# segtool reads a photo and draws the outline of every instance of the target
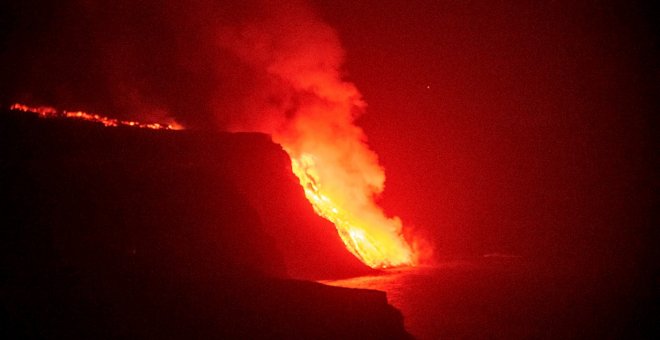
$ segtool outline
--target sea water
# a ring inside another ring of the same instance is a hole
[[[457,261],[448,261],[438,265],[389,270],[377,275],[322,282],[330,285],[354,288],[372,289],[386,292],[389,303],[401,311],[406,329],[417,339],[534,339],[602,337],[609,338],[626,334],[625,304],[599,280],[574,270],[565,270],[519,257],[494,255],[479,258]]]

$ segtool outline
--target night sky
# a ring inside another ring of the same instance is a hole
[[[640,264],[651,255],[649,240],[653,237],[651,216],[657,184],[653,171],[656,146],[652,140],[658,73],[657,39],[652,21],[657,17],[645,4],[627,1],[413,1],[397,2],[332,0],[307,3],[292,1],[282,7],[307,6],[337,33],[345,52],[343,76],[357,86],[369,106],[358,121],[387,173],[386,189],[380,200],[388,213],[400,216],[405,224],[432,244],[438,258],[502,253],[571,263],[583,261],[597,267],[614,267],[621,274],[639,274]],[[10,2],[4,4],[1,67],[0,101],[5,105],[18,101],[121,115],[157,118],[169,115],[191,128],[215,127],[222,130],[241,113],[238,104],[262,86],[263,79],[216,43],[218,28],[268,16],[277,5],[202,1],[193,4],[121,1],[109,5],[94,1]]]
[[[318,5],[327,20],[338,30],[348,54],[346,63],[349,74],[369,103],[368,114],[359,120],[386,169],[388,177],[383,202],[387,209],[401,215],[403,220],[432,234],[437,253],[449,256],[461,252],[496,252],[552,258],[566,256],[573,261],[598,258],[597,262],[620,261],[630,264],[629,254],[641,251],[650,223],[651,174],[650,170],[652,113],[657,93],[656,41],[650,30],[650,13],[640,4],[611,3],[600,1],[579,2],[439,1],[386,4],[327,1]]]

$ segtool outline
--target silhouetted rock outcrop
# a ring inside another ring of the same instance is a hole
[[[314,283],[287,279],[287,271],[301,277],[328,277],[367,271],[341,247],[333,228],[314,216],[288,166],[286,155],[264,135],[161,131],[106,127],[81,121],[38,118],[24,113],[0,112],[0,180],[7,214],[2,228],[3,302],[7,331],[25,336],[79,338],[115,337],[183,338],[405,338],[400,313],[386,303],[385,293],[329,287]],[[316,255],[305,258],[305,252],[312,253],[315,239],[320,239]],[[329,227],[320,231],[305,230],[310,227]],[[299,249],[281,251],[290,245]]]

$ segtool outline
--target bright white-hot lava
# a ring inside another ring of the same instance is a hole
[[[307,198],[313,206],[316,213],[332,222],[336,227],[341,238],[349,251],[367,265],[374,268],[385,268],[413,264],[412,251],[401,235],[401,221],[397,218],[386,218],[377,206],[370,200],[364,200],[363,193],[342,192],[336,188],[343,187],[342,183],[337,183],[332,179],[321,179],[323,170],[319,170],[319,165],[323,165],[323,160],[310,154],[303,154],[298,158],[292,158],[292,170],[300,180]]]

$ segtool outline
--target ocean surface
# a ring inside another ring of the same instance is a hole
[[[390,270],[379,275],[320,282],[341,287],[374,289],[386,292],[389,302],[402,312],[406,329],[417,339],[493,339],[626,338],[635,337],[634,312],[635,303],[631,301],[629,291],[615,280],[608,280],[608,276],[586,270],[538,263],[519,257],[496,254],[480,258],[446,262],[439,265]]]

